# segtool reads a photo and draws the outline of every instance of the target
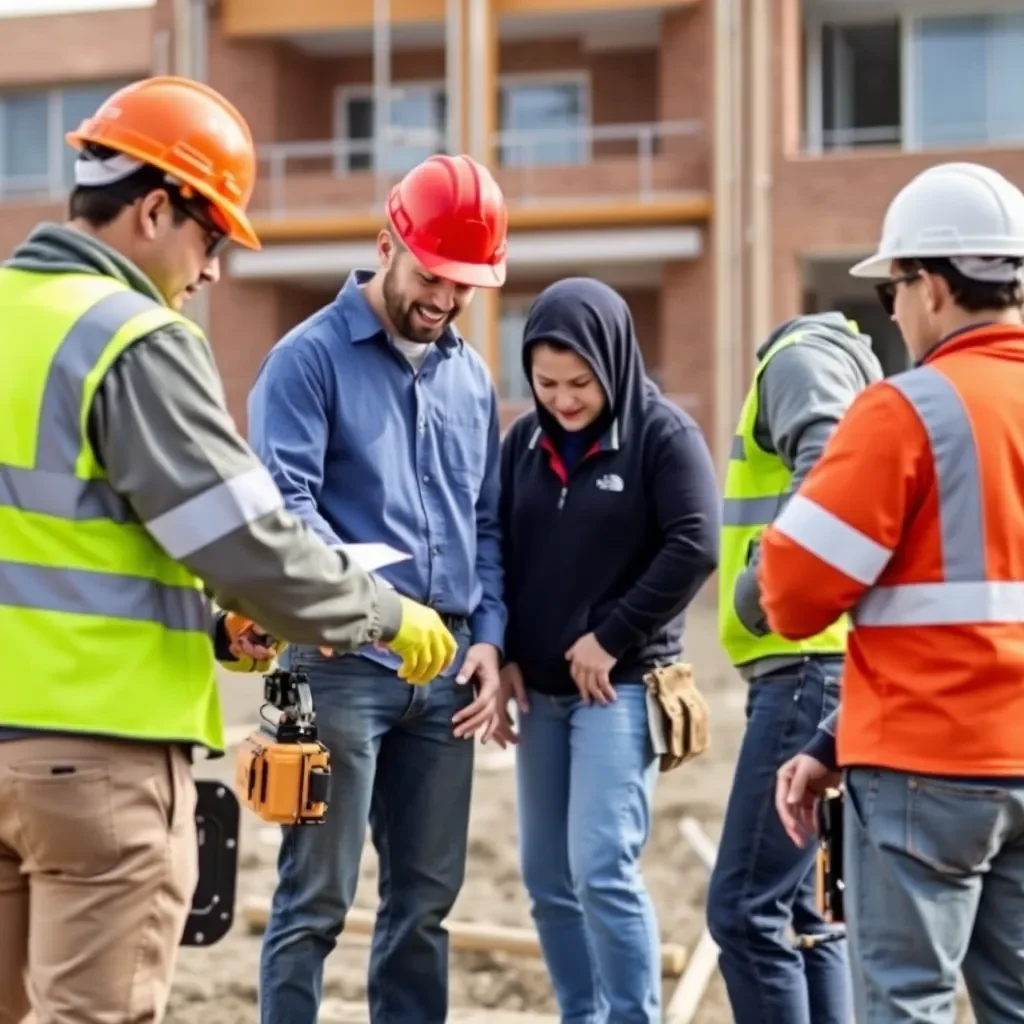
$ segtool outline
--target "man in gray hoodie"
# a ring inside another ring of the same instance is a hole
[[[818,460],[836,425],[859,393],[884,375],[869,338],[839,312],[802,316],[780,326],[757,351],[758,363],[740,416],[726,477],[719,584],[719,629],[723,646],[742,677],[750,683],[747,723],[708,897],[708,925],[721,950],[720,964],[737,1024],[845,1024],[851,1018],[845,944],[816,911],[812,850],[799,850],[789,841],[773,808],[776,769],[811,740],[821,720],[836,707],[847,629],[844,619],[807,641],[791,642],[770,633],[761,607],[757,576],[759,534],[779,513]],[[791,930],[803,940],[794,947]]]

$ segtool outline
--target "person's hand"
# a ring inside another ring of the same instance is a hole
[[[518,743],[518,735],[514,728],[509,709],[509,703],[514,699],[521,715],[529,712],[529,703],[526,689],[521,670],[516,663],[508,663],[500,671],[500,683],[497,701],[497,724],[493,736],[497,744],[503,749]]]
[[[244,673],[268,671],[279,653],[286,645],[271,637],[251,620],[235,612],[226,612],[223,623],[229,649],[235,660],[221,663],[224,668],[234,672]]]
[[[841,781],[841,773],[829,770],[826,765],[807,754],[799,754],[781,766],[777,773],[776,796],[776,808],[785,830],[794,843],[802,849],[817,832],[817,805],[828,789],[836,789]]]
[[[403,660],[397,672],[398,677],[413,685],[426,684],[450,667],[457,651],[456,641],[435,610],[400,595],[402,610],[401,625],[395,637],[386,644]]]
[[[478,643],[469,647],[456,679],[457,684],[465,685],[473,681],[476,688],[476,696],[473,702],[453,716],[454,737],[472,739],[477,733],[481,733],[481,740],[484,744],[492,737],[497,723],[497,701],[500,683],[499,672],[499,654],[497,648],[487,643]]]
[[[593,633],[588,633],[576,641],[564,655],[570,663],[570,673],[585,705],[595,702],[603,706],[615,701],[616,695],[610,680],[610,673],[616,663],[616,659],[607,653],[597,640]]]

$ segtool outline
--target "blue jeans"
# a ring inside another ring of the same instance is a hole
[[[656,916],[636,863],[650,833],[652,795],[658,769],[649,733],[644,686],[619,685],[615,702],[607,706],[585,705],[575,696],[556,697],[530,692],[530,712],[521,715],[517,767],[517,794],[522,871],[546,964],[555,991],[563,1024],[653,1024],[660,1021],[660,943]]]
[[[451,717],[473,700],[472,686],[456,684],[453,677],[436,679],[427,686],[411,687],[386,668],[354,655],[326,660],[312,649],[299,648],[291,665],[308,673],[321,739],[331,752],[330,801],[325,825],[285,827],[278,863],[279,879],[262,948],[260,974],[261,1024],[315,1024],[322,992],[323,962],[333,950],[354,897],[368,819],[379,860],[379,902],[369,970],[368,999],[372,1021],[393,1024],[441,1024],[446,1020],[448,999],[448,940],[443,925],[464,881],[474,743],[453,738]]]
[[[963,782],[890,771],[857,768],[846,772],[844,871],[856,1019],[871,1024],[953,1024],[957,973],[963,971],[977,1024],[1019,1024],[1024,1021],[1024,783]]]
[[[707,909],[708,926],[721,951],[719,960],[736,1024],[848,1024],[851,1014],[845,940],[837,940],[806,949],[795,949],[788,931],[791,927],[798,935],[819,936],[830,929],[816,909],[813,845],[802,851],[785,834],[774,807],[775,771],[811,739],[820,721],[836,707],[842,660],[837,658],[809,658],[806,662],[751,683],[747,707],[747,724],[725,817],[718,857],[710,882]]]

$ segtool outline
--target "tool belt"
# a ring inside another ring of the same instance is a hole
[[[706,752],[710,744],[710,711],[706,700],[698,690],[691,664],[678,662],[649,671],[643,680],[649,694],[654,698],[663,718],[665,749],[660,755],[660,772],[668,772]]]

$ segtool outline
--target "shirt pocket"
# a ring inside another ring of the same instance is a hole
[[[469,415],[447,413],[442,419],[441,438],[445,467],[456,481],[470,485],[475,495],[479,492],[487,467],[487,422]]]

